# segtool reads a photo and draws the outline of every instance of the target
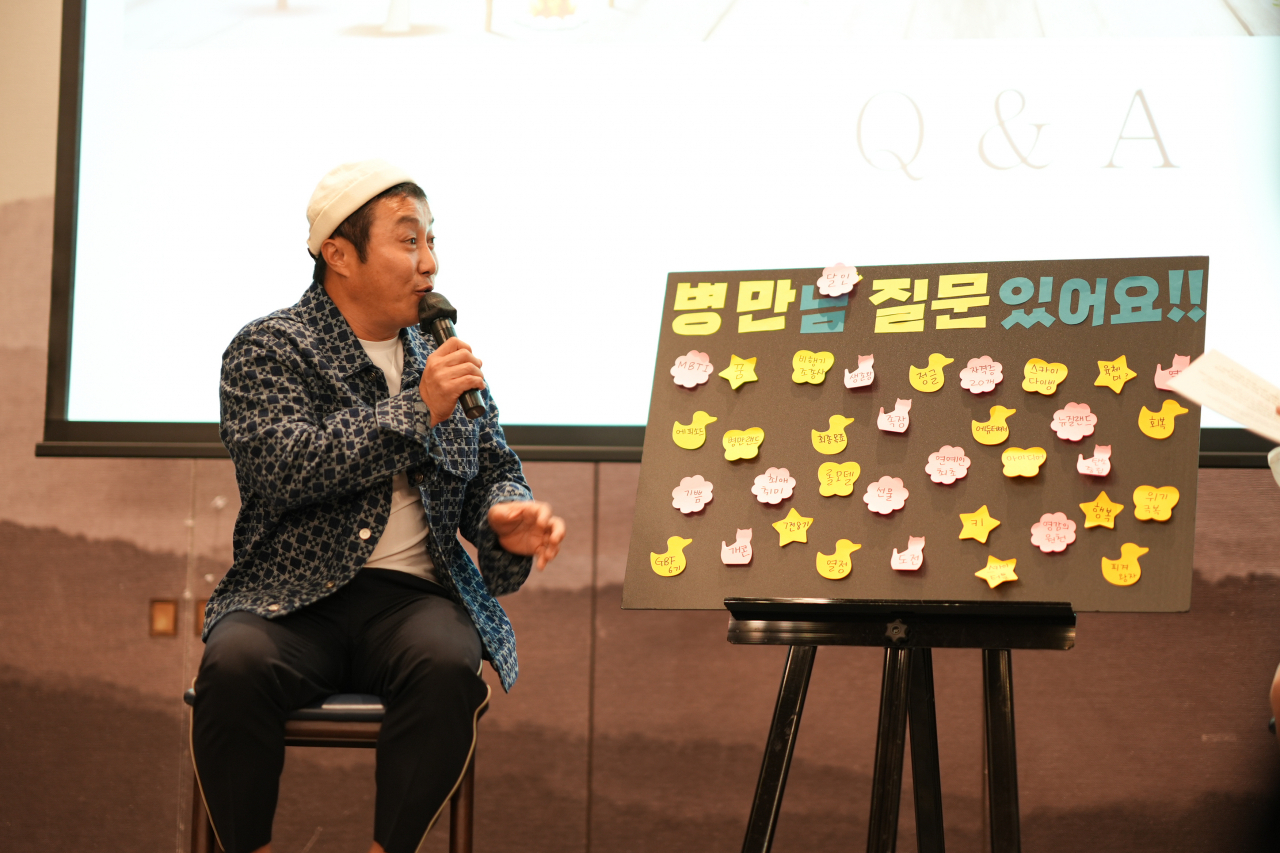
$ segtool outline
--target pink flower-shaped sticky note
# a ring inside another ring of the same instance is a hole
[[[818,292],[828,297],[837,297],[851,292],[855,286],[862,278],[855,267],[838,263],[824,269],[822,275],[816,283]]]
[[[910,421],[909,413],[911,408],[911,400],[897,399],[894,410],[886,415],[883,406],[877,419],[877,427],[883,431],[902,433],[908,429]]]
[[[700,475],[682,478],[680,485],[672,491],[672,506],[678,509],[685,514],[695,513],[702,510],[713,498],[713,484],[705,479]]]
[[[789,473],[788,469],[770,467],[762,474],[756,477],[752,489],[759,502],[769,504],[776,504],[792,496],[796,481]]]
[[[888,515],[896,510],[902,509],[909,494],[900,478],[884,476],[877,481],[869,485],[863,499],[871,511],[884,515]]]
[[[874,381],[874,355],[858,355],[858,368],[854,371],[844,370],[844,385],[850,389],[868,386]]]
[[[944,445],[940,450],[930,454],[925,470],[935,483],[950,484],[965,477],[971,461],[965,454],[963,448]]]
[[[959,372],[961,387],[968,390],[975,395],[992,391],[1003,379],[1002,364],[993,360],[987,355],[978,358],[970,359],[966,367]]]
[[[1071,441],[1080,441],[1085,437],[1093,434],[1098,421],[1097,416],[1090,411],[1088,404],[1069,402],[1064,408],[1056,411],[1051,422],[1051,427],[1060,439]]]
[[[1038,522],[1031,527],[1031,543],[1046,553],[1062,552],[1069,545],[1076,540],[1076,523],[1067,517],[1063,512],[1043,514]]]
[[[1190,357],[1175,354],[1170,368],[1162,370],[1162,365],[1158,364],[1154,378],[1155,387],[1160,390],[1167,391],[1173,391],[1167,383],[1187,368],[1190,364]]]
[[[891,560],[891,568],[897,571],[911,571],[918,570],[923,565],[923,549],[925,545],[925,537],[917,537],[909,536],[907,550],[900,552],[895,548]]]
[[[699,385],[707,382],[712,374],[713,368],[708,353],[692,350],[685,355],[678,357],[670,371],[676,384],[686,388],[692,389]]]
[[[1111,469],[1111,446],[1095,445],[1093,458],[1085,459],[1082,454],[1078,454],[1077,469],[1079,473],[1091,476],[1107,476]]]

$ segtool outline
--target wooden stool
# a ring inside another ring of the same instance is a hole
[[[384,714],[384,707],[379,697],[359,694],[336,694],[321,702],[301,709],[290,715],[285,727],[285,746],[308,746],[354,748],[375,748]],[[471,853],[473,837],[474,770],[475,749],[460,783],[450,801],[450,853]],[[218,843],[202,797],[198,780],[193,779],[192,834],[191,853],[220,853],[222,849]],[[188,689],[183,696],[186,705],[192,705],[195,697],[194,689]]]

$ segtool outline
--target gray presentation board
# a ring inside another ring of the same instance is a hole
[[[1157,367],[1170,370],[1176,357],[1202,354],[1208,291],[1208,257],[862,266],[852,292],[831,299],[815,286],[846,271],[838,268],[672,273],[668,280],[622,606],[635,609],[721,609],[725,597],[881,599],[920,601],[1065,601],[1082,611],[1181,611],[1189,608],[1194,538],[1200,408],[1156,386]],[[1032,526],[1059,511],[1075,524],[1075,538],[1062,552],[1046,553],[1032,541]],[[1167,522],[1136,518],[1135,489],[1175,487],[1180,495]],[[1051,424],[1068,403],[1087,405],[1098,420],[1093,434],[1076,441],[1059,438]],[[937,484],[926,470],[931,455],[945,446],[962,449],[971,462],[964,478]],[[1032,358],[1067,366],[1067,375],[1051,396],[1024,389],[1024,368]],[[961,387],[961,371],[982,355],[1002,364],[1002,382],[978,395]],[[820,495],[819,466],[853,461],[861,468],[850,495]],[[899,479],[909,494],[901,508],[883,515],[868,508],[866,489],[886,477]],[[785,468],[796,482],[791,496],[774,505],[760,502],[752,487],[771,468]],[[835,362],[820,384],[794,381],[793,360],[800,351],[832,354]],[[1004,475],[1003,451],[1014,448],[1046,450],[1045,460],[1033,477]],[[711,483],[711,501],[688,514],[673,506],[673,491],[696,475]],[[726,460],[725,433],[754,428],[766,434],[755,458]],[[688,388],[675,382],[671,368],[694,352],[708,355],[706,381]],[[1007,441],[992,446],[976,442],[974,424],[992,423],[992,406],[1009,408]],[[849,555],[853,570],[834,581],[818,573],[818,554],[840,556],[840,539],[862,546]],[[831,416],[855,419],[844,430],[848,443],[834,455],[817,451],[813,432],[831,433]],[[985,541],[960,537],[966,515],[985,507],[998,522]],[[992,587],[976,574],[990,557],[1015,561],[1017,579]],[[1115,362],[1122,355],[1134,375],[1119,390],[1099,385],[1100,361]],[[1139,557],[1140,579],[1122,587],[1104,577],[1103,558],[1119,561],[1132,579],[1134,546],[1149,549]],[[673,432],[695,423],[695,411],[714,417],[697,449],[678,447]],[[1123,508],[1107,526],[1086,527],[1086,510],[1102,493]],[[775,525],[792,511],[812,520],[804,540],[783,544]],[[901,434],[878,429],[880,409],[892,414],[898,400],[911,400],[909,427]],[[890,568],[893,551],[908,552],[909,537],[924,537],[923,562],[915,571]],[[1111,446],[1110,473],[1100,477],[1079,473],[1078,457],[1093,458],[1096,445]],[[734,387],[719,375],[736,358],[755,358],[755,380]],[[751,562],[728,566],[722,559],[740,530],[751,529]],[[845,374],[873,355],[875,380],[867,387],[846,388]],[[938,381],[928,369],[934,353],[948,357],[940,389],[922,393],[909,378]],[[1173,434],[1160,439],[1141,432],[1139,420],[1170,426]]]

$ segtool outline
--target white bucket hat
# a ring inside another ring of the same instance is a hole
[[[330,171],[320,180],[307,206],[307,217],[310,227],[307,245],[312,256],[318,256],[322,244],[346,218],[379,193],[398,184],[412,181],[411,177],[401,169],[381,159],[371,159],[340,165]]]

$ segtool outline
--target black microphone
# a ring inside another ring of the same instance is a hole
[[[453,326],[457,319],[457,311],[446,298],[437,291],[432,290],[426,293],[419,304],[419,327],[423,334],[432,334],[439,345],[456,336]],[[475,419],[484,414],[487,409],[478,390],[468,389],[460,397],[464,413],[468,419]]]

